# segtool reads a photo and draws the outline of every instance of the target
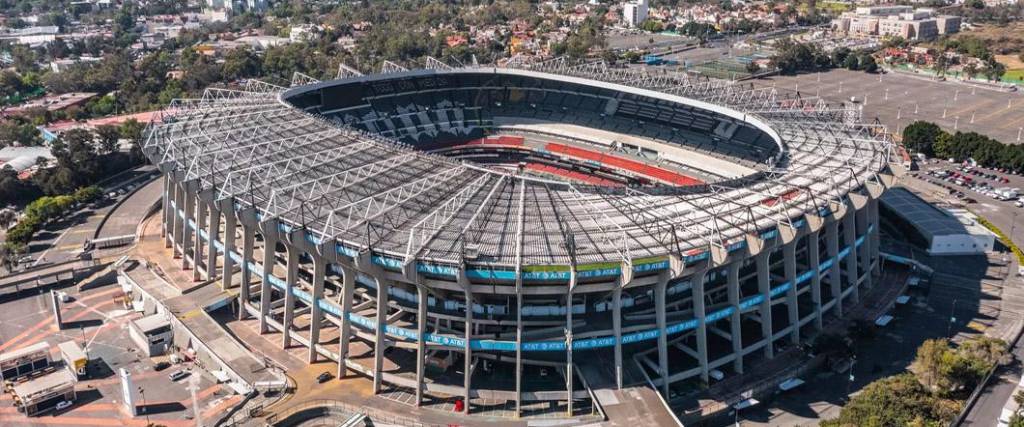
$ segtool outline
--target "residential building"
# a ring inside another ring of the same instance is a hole
[[[629,27],[637,27],[647,19],[648,13],[648,0],[637,0],[635,1],[626,3],[623,8],[623,20],[625,25]]]
[[[911,40],[928,40],[936,38],[941,34],[951,34],[959,31],[961,19],[954,16],[936,15],[936,10],[931,8],[922,8],[914,9],[910,6],[894,5],[883,5],[879,6],[858,7],[855,12],[846,12],[833,21],[833,29],[841,33],[859,36],[896,36]]]

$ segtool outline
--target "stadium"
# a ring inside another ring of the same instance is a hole
[[[878,197],[892,181],[889,166],[892,144],[880,126],[862,123],[858,104],[838,105],[739,83],[564,60],[529,62],[516,58],[503,65],[450,66],[430,58],[426,68],[410,70],[386,61],[382,72],[365,76],[343,65],[334,81],[320,81],[299,75],[288,88],[250,80],[242,89],[207,89],[202,99],[175,100],[149,130],[143,151],[165,176],[163,215],[165,245],[198,280],[218,281],[237,294],[239,318],[258,319],[260,332],[280,336],[282,348],[307,347],[309,361],[336,360],[339,374],[372,377],[374,393],[405,389],[414,403],[450,399],[468,413],[486,405],[507,404],[519,414],[552,404],[573,414],[586,410],[593,388],[650,384],[667,397],[725,378],[743,378],[743,372],[800,345],[854,306],[879,272]]]

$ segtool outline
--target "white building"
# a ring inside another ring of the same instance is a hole
[[[15,43],[27,45],[35,47],[51,42],[55,41],[60,29],[56,26],[34,26],[10,31],[9,33],[0,35],[0,40],[9,40]]]
[[[625,3],[623,10],[623,20],[625,25],[629,27],[637,27],[647,19],[648,13],[648,0],[636,0],[636,1]]]
[[[964,209],[939,207],[926,202],[915,194],[903,188],[892,188],[881,197],[882,206],[893,213],[907,225],[914,228],[924,240],[923,244],[928,248],[928,253],[934,256],[983,254],[993,251],[996,236],[989,230],[978,222],[978,218],[972,213]]]
[[[173,342],[173,333],[170,322],[165,314],[155,314],[130,322],[129,330],[131,338],[139,347],[146,356],[151,357],[161,355],[169,351]]]
[[[301,25],[290,27],[289,38],[291,42],[301,42],[313,40],[319,32],[319,27],[311,24],[305,24]]]
[[[858,7],[855,12],[848,12],[844,13],[833,21],[833,27],[836,31],[852,35],[869,36],[897,36],[909,40],[930,40],[944,34],[958,33],[962,18],[954,16],[936,15],[936,10],[931,8],[923,8],[915,9],[911,6],[893,5],[878,6]]]

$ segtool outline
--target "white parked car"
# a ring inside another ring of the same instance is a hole
[[[189,375],[189,373],[185,371],[178,370],[168,375],[169,380],[173,382],[174,382],[185,377]]]
[[[71,401],[61,401],[56,405],[55,409],[59,411],[65,409],[69,407],[73,404]]]

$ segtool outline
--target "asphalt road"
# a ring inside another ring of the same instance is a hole
[[[1022,360],[1024,360],[1024,345],[1020,343],[1011,350],[1014,358],[1012,362],[999,368],[995,375],[987,385],[961,426],[980,427],[994,427],[1003,407],[1010,401],[1021,379],[1022,373]]]
[[[79,254],[86,240],[92,239],[103,219],[129,191],[127,186],[134,186],[156,171],[155,166],[147,165],[120,174],[103,188],[104,197],[95,208],[83,207],[60,220],[47,226],[38,232],[28,246],[31,259],[27,266],[35,266],[66,261],[74,258]],[[111,192],[116,193],[114,197],[109,196]],[[133,226],[129,233],[135,232]],[[121,189],[126,194],[121,194]]]

